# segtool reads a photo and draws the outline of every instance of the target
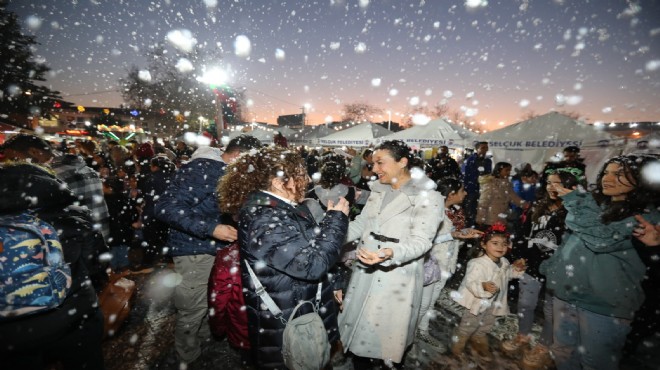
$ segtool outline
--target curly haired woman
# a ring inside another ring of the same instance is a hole
[[[348,226],[348,203],[342,198],[335,204],[329,201],[327,214],[318,225],[307,208],[298,204],[303,200],[309,179],[302,158],[297,152],[275,147],[266,147],[245,154],[229,166],[219,185],[220,202],[222,210],[238,216],[238,238],[242,267],[247,261],[266,291],[282,311],[282,317],[288,318],[299,301],[314,301],[319,283],[323,283],[319,313],[328,333],[329,342],[336,342],[339,338],[337,327],[337,308],[333,294],[333,288],[328,278],[328,270],[337,263]],[[281,351],[285,324],[263,305],[248,272],[244,269],[242,276],[248,320],[248,334],[254,361],[258,368],[285,368]],[[312,311],[307,304],[297,311],[301,316]]]

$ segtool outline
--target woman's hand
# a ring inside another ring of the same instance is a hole
[[[357,251],[357,256],[359,260],[363,263],[367,265],[373,265],[381,263],[393,257],[393,253],[392,249],[386,248],[373,252],[367,250],[363,248],[359,248]]]
[[[470,239],[477,238],[481,237],[484,233],[481,231],[471,228],[466,228],[468,229],[463,229],[460,231],[455,231],[451,233],[453,238],[458,239]]]
[[[632,234],[643,243],[648,246],[660,246],[660,225],[654,225],[649,222],[640,215],[635,215],[635,219],[639,222],[639,225],[634,229]]]
[[[577,189],[577,187],[573,187],[572,189],[569,189],[557,184],[555,184],[554,187],[555,191],[557,192],[559,197],[569,194]]]
[[[485,291],[490,293],[493,294],[497,294],[498,290],[499,292],[499,287],[493,282],[491,281],[487,281],[489,282],[482,282],[482,287]]]
[[[335,290],[334,293],[334,297],[337,304],[340,312],[343,311],[343,291],[341,290]]]
[[[348,216],[350,207],[349,203],[345,198],[341,197],[340,196],[339,200],[336,205],[335,205],[333,201],[329,200],[328,202],[327,209],[328,211],[333,210],[341,211],[343,213]]]

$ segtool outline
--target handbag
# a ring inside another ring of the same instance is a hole
[[[111,273],[109,279],[108,283],[99,295],[99,305],[104,317],[104,337],[110,337],[114,335],[129,315],[131,308],[131,302],[136,290],[135,281],[125,278],[123,274],[119,274]]]
[[[322,290],[322,283],[318,284],[315,301],[300,301],[287,320],[282,315],[282,311],[265,290],[246,259],[245,264],[257,294],[273,316],[281,321],[285,326],[283,337],[283,344],[281,350],[286,367],[291,370],[318,370],[324,368],[330,362],[330,345],[328,339],[328,334],[321,318],[318,313]],[[314,308],[313,312],[294,318],[298,310],[305,304],[311,304]]]

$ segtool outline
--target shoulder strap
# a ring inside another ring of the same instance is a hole
[[[271,313],[277,318],[282,319],[282,312],[275,302],[274,302],[270,296],[265,290],[263,286],[250,266],[247,260],[245,260],[245,264],[247,268],[248,272],[255,287],[256,293],[261,299]]]
[[[261,299],[273,316],[277,318],[285,324],[286,324],[287,320],[282,317],[282,311],[272,299],[263,286],[250,266],[247,260],[245,260],[245,264],[252,281],[256,289],[256,293]],[[315,311],[318,311],[321,300],[322,292],[322,284],[323,283],[319,282],[316,293],[314,305]],[[296,307],[293,312],[289,320],[291,319],[297,310],[303,303],[307,302],[312,303],[308,301],[301,301]]]

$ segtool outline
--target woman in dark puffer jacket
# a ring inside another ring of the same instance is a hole
[[[307,208],[298,204],[304,197],[308,179],[302,158],[295,152],[279,148],[268,147],[245,155],[229,166],[219,185],[221,209],[238,215],[241,268],[247,260],[268,293],[283,312],[283,317],[288,318],[296,304],[303,300],[314,301],[319,281],[323,283],[322,296],[319,313],[328,332],[328,338],[331,343],[340,339],[337,329],[337,307],[333,297],[332,285],[328,278],[328,271],[337,262],[348,226],[348,203],[342,197],[336,205],[329,203],[327,215],[318,225]],[[248,333],[254,361],[258,368],[285,368],[281,352],[283,333],[285,325],[265,308],[256,293],[248,272],[243,268],[242,275],[248,319]],[[298,310],[299,316],[311,312],[310,304]]]

